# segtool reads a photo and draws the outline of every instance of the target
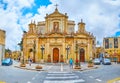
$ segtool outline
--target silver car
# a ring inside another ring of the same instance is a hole
[[[100,59],[99,58],[95,58],[93,61],[94,64],[96,65],[100,65]]]
[[[111,65],[111,63],[110,59],[104,58],[102,62],[102,64],[107,65]]]

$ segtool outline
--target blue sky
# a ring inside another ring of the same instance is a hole
[[[6,48],[10,48],[12,50],[16,50],[19,48],[17,44],[18,43],[19,43],[22,37],[23,32],[22,32],[23,30],[28,31],[28,24],[32,21],[30,20],[34,20],[37,22],[46,20],[44,18],[47,12],[49,14],[53,12],[54,12],[55,6],[53,5],[57,4],[59,5],[58,8],[59,11],[64,14],[65,12],[69,16],[69,20],[71,20],[75,21],[76,25],[75,27],[76,29],[74,30],[77,30],[77,23],[80,22],[81,18],[86,24],[86,30],[92,33],[93,33],[96,38],[96,41],[100,41],[102,43],[103,38],[105,37],[109,37],[120,36],[120,0],[12,0],[14,1],[6,0],[0,0],[0,29],[2,29],[6,31]]]
[[[28,13],[32,13],[34,15],[38,13],[37,9],[41,6],[45,6],[46,7],[50,4],[52,3],[48,0],[36,0],[34,1],[35,5],[30,8],[28,7],[23,8],[21,11],[23,16],[27,14]]]

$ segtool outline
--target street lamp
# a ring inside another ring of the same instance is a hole
[[[42,58],[43,60],[43,54],[44,46],[42,44],[41,47]],[[43,67],[38,64],[36,67],[36,69],[43,69],[41,68]]]
[[[76,62],[78,60],[77,56],[78,52],[78,45],[76,40],[76,45],[75,49],[76,53]]]
[[[75,48],[76,58],[75,69],[80,69],[80,67],[81,69],[80,64],[78,60],[78,44],[76,40]]]
[[[42,58],[43,60],[43,52],[45,48],[44,49],[44,45],[41,45],[41,46]]]
[[[34,59],[33,57],[33,61],[35,64],[35,55],[36,43],[34,39],[33,50],[33,55]]]
[[[78,58],[78,44],[76,40],[75,50],[76,54],[76,66],[80,66]]]
[[[26,65],[25,64],[23,51],[23,38],[20,43],[17,44],[20,46],[21,53],[20,53],[22,57],[22,63],[20,65],[21,67],[25,67]]]
[[[69,46],[66,47],[67,53],[67,60],[68,58],[68,52],[70,48]]]

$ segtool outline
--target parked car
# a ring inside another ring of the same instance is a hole
[[[104,58],[102,62],[102,64],[107,65],[111,65],[111,60],[106,58]]]
[[[95,58],[93,61],[94,64],[96,65],[100,65],[100,59],[99,58]]]
[[[2,60],[2,65],[8,66],[13,64],[13,62],[11,58],[5,58],[7,59]]]

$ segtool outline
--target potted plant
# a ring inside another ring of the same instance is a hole
[[[24,61],[24,59],[22,59],[22,61],[20,65],[20,67],[26,67],[26,65]]]
[[[94,61],[90,60],[88,62],[88,67],[93,67],[93,62]]]
[[[21,56],[21,60],[20,67],[26,67],[26,64],[24,60],[24,57],[21,51],[22,58]]]
[[[40,64],[40,61],[35,67],[35,69],[39,70],[43,68],[42,67]]]
[[[64,62],[63,57],[63,55],[61,55],[60,62]]]
[[[51,62],[51,58],[50,54],[48,54],[48,58],[47,62]]]
[[[38,69],[42,69],[42,66],[38,65],[34,68]]]
[[[76,60],[74,69],[81,69],[80,63],[79,60]]]

